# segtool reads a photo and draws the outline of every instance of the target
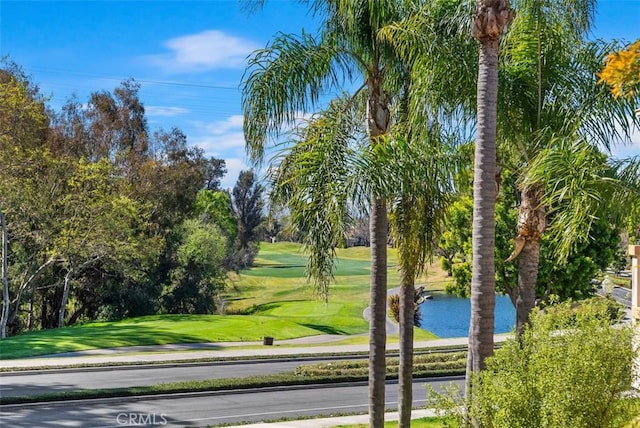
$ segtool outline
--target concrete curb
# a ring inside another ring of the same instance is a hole
[[[334,427],[339,425],[368,424],[369,420],[368,413],[361,415],[354,415],[337,417],[302,420],[268,423],[260,423],[244,425],[236,425],[226,428],[325,428]],[[430,409],[417,409],[412,411],[412,419],[416,419],[426,417],[436,416],[435,412]],[[399,417],[397,412],[389,412],[385,414],[385,421],[397,421]]]

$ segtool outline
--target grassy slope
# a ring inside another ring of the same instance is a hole
[[[90,323],[85,325],[30,333],[0,341],[0,358],[14,358],[98,348],[174,343],[236,341],[255,341],[267,336],[283,339],[322,334],[355,334],[367,332],[368,323],[362,318],[362,312],[369,302],[369,248],[339,249],[335,283],[331,288],[328,305],[316,297],[311,286],[304,278],[306,258],[298,244],[285,243],[263,244],[255,267],[235,277],[227,295],[227,315],[171,315],[142,317],[115,322]],[[394,252],[390,250],[389,271],[389,287],[396,287],[399,280]],[[427,278],[437,287],[442,278],[440,271],[434,268]],[[428,339],[434,336],[418,329],[416,339]],[[360,342],[365,343],[367,338],[346,339],[348,343]]]

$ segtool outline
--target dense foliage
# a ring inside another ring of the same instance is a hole
[[[612,93],[617,97],[626,96],[631,96],[635,92],[639,92],[640,88],[640,39],[631,44],[625,49],[612,53],[608,56],[604,67],[599,75],[601,82],[610,85]]]
[[[186,137],[179,129],[149,131],[143,105],[138,97],[139,85],[133,80],[124,81],[112,92],[100,91],[92,93],[86,103],[72,98],[57,112],[49,108],[37,87],[14,64],[4,64],[0,73],[0,210],[5,214],[8,233],[8,306],[4,320],[9,334],[99,319],[114,319],[156,313],[213,313],[216,309],[216,299],[225,282],[234,252],[240,246],[255,248],[259,234],[254,226],[262,221],[261,191],[256,183],[251,189],[251,228],[239,245],[240,231],[247,230],[245,218],[240,222],[229,193],[220,190],[220,180],[226,172],[224,160],[205,157],[202,150],[188,145]],[[246,180],[241,176],[240,189]]]
[[[591,281],[599,271],[604,269],[615,261],[620,247],[620,234],[618,229],[614,227],[604,218],[593,223],[589,239],[576,245],[564,261],[559,261],[556,252],[556,243],[549,237],[545,236],[542,240],[539,272],[536,284],[536,296],[540,299],[546,299],[551,295],[564,299],[580,299],[592,295],[594,290]],[[441,264],[453,280],[445,287],[447,291],[453,294],[465,297],[469,295],[471,276],[471,237],[470,228],[472,213],[472,201],[470,197],[464,196],[453,203],[448,212],[445,230],[439,242],[439,249]],[[517,271],[515,263],[506,261],[513,246],[513,232],[516,222],[517,212],[513,203],[507,197],[498,201],[496,208],[496,290],[505,293],[517,286]]]
[[[513,427],[601,427],[619,426],[630,419],[630,401],[624,398],[631,384],[633,362],[638,353],[632,344],[634,334],[632,327],[612,327],[607,302],[592,301],[578,306],[568,303],[552,307],[543,313],[534,313],[531,318],[531,325],[526,327],[519,340],[511,340],[495,352],[495,356],[487,360],[487,369],[473,378],[474,387],[479,391],[473,403],[467,403],[470,413],[486,428]],[[429,396],[441,411],[457,415],[461,420],[459,395],[437,394],[432,390]]]

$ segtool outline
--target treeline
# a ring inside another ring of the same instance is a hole
[[[188,146],[186,137],[178,128],[149,130],[143,104],[138,97],[139,84],[132,80],[125,81],[112,92],[96,91],[85,101],[70,99],[58,112],[51,109],[37,87],[14,64],[4,64],[0,73],[0,208],[7,247],[3,259],[3,291],[2,334],[15,334],[28,330],[51,328],[91,320],[111,320],[156,313],[211,313],[215,311],[218,294],[224,286],[228,271],[246,267],[252,263],[263,226],[263,189],[253,171],[242,171],[232,192],[220,189],[220,181],[226,173],[225,160],[206,157],[201,149]]]

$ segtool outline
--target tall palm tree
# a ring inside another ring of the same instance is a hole
[[[365,132],[361,126],[363,114],[350,99],[335,99],[328,109],[324,110],[295,133],[291,148],[282,154],[272,171],[273,187],[272,202],[286,206],[291,214],[292,223],[303,232],[305,244],[312,249],[307,268],[317,278],[331,272],[332,254],[336,245],[344,240],[351,212],[367,208],[366,194],[374,194],[390,201],[390,219],[391,231],[398,248],[401,274],[400,354],[399,393],[400,427],[410,427],[412,400],[412,384],[414,293],[415,278],[422,270],[427,259],[431,254],[439,232],[451,189],[453,167],[457,158],[447,151],[447,147],[437,130],[432,130],[430,141],[409,140],[402,134],[393,134],[379,142],[371,151],[359,136],[364,137]]]
[[[494,216],[497,191],[496,179],[497,167],[496,138],[498,79],[498,60],[500,37],[514,16],[508,0],[479,0],[472,21],[472,35],[479,43],[479,60],[477,88],[477,130],[474,165],[474,202],[472,232],[472,250],[471,317],[469,333],[469,349],[467,369],[468,376],[484,368],[485,359],[493,353],[494,316],[495,298],[495,220]],[[471,394],[470,382],[468,381],[468,394]]]
[[[400,6],[399,2],[388,0],[373,2],[362,0],[328,0],[311,2],[311,7],[322,19],[320,35],[317,39],[303,32],[300,36],[281,34],[265,49],[255,52],[250,60],[243,88],[244,131],[248,152],[254,161],[261,161],[270,138],[277,137],[284,125],[293,125],[297,116],[318,106],[322,93],[340,88],[343,78],[361,78],[361,88],[366,88],[366,130],[370,146],[375,146],[381,137],[388,133],[390,126],[390,106],[396,57],[386,44],[378,39],[377,32],[386,24],[398,19]],[[388,226],[386,201],[372,194],[370,198],[371,270],[371,298],[369,395],[370,425],[374,427],[382,426],[384,419],[384,395],[386,336],[387,242]]]
[[[566,142],[584,141],[606,149],[617,140],[628,138],[630,126],[634,120],[633,105],[629,100],[614,100],[605,87],[597,84],[597,74],[607,54],[613,47],[605,43],[584,41],[593,20],[595,0],[580,1],[562,0],[551,2],[540,0],[521,0],[514,2],[519,13],[505,41],[501,67],[503,71],[498,122],[502,133],[505,152],[511,153],[503,159],[513,161],[509,168],[518,172],[520,179],[520,202],[515,249],[508,260],[518,259],[518,285],[507,290],[516,308],[516,330],[519,335],[527,323],[536,298],[535,292],[542,235],[547,231],[550,182],[540,179],[526,178],[533,165],[547,164],[541,157],[550,154],[549,148],[587,147]],[[578,227],[564,230],[559,248],[564,256],[576,241],[587,237],[591,222],[587,217],[574,217],[586,219]],[[558,231],[561,219],[572,220],[568,216],[553,215]],[[563,176],[574,173],[574,169],[568,169]]]
[[[431,128],[430,140],[421,140],[398,138],[387,143],[386,147],[390,153],[383,157],[384,166],[373,168],[373,173],[385,175],[383,182],[387,189],[382,191],[391,201],[391,212],[390,221],[392,234],[397,245],[401,276],[399,299],[400,349],[398,387],[399,428],[407,428],[411,427],[413,352],[415,297],[415,278],[424,271],[426,261],[431,259],[433,251],[443,224],[445,212],[452,194],[453,171],[456,163],[456,157],[448,153],[447,145],[435,126]]]

